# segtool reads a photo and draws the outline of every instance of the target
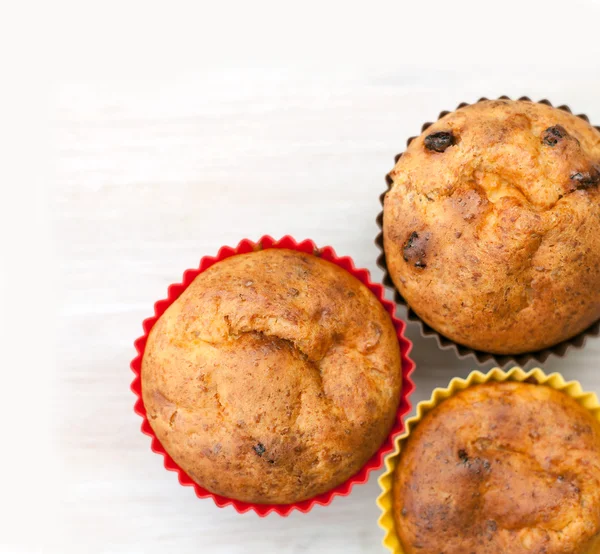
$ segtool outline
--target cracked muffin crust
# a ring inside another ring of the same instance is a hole
[[[519,354],[544,349],[576,335],[600,319],[600,132],[580,117],[546,105],[523,101],[495,100],[464,107],[435,122],[411,143],[390,174],[392,185],[384,200],[383,234],[387,266],[395,286],[418,316],[434,329],[454,341],[474,349],[497,354]]]
[[[285,249],[269,249],[226,258],[200,274],[158,320],[149,335],[142,363],[142,393],[150,424],[166,451],[193,480],[213,493],[253,503],[284,504],[307,499],[336,487],[356,473],[379,449],[394,423],[400,397],[401,374],[398,338],[389,314],[367,287],[339,266],[311,255]]]
[[[541,385],[513,382],[495,383],[473,386],[453,395],[429,412],[413,430],[403,445],[393,483],[393,510],[396,530],[406,554],[470,554],[595,554],[600,551],[600,424],[589,411],[563,392]]]

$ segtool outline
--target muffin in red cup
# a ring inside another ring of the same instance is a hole
[[[219,506],[232,505],[241,513],[251,509],[263,516],[274,511],[285,516],[295,509],[306,512],[316,503],[327,505],[335,495],[348,495],[354,483],[365,483],[371,470],[379,468],[392,445],[392,437],[402,430],[402,417],[410,408],[408,397],[414,387],[409,377],[414,366],[408,355],[411,345],[403,335],[404,324],[394,317],[395,306],[383,298],[383,287],[370,281],[368,271],[356,269],[349,257],[339,258],[330,246],[319,250],[312,241],[295,242],[290,236],[276,241],[265,236],[256,243],[244,239],[236,248],[223,247],[216,258],[203,258],[198,269],[185,271],[183,283],[169,287],[169,298],[155,304],[155,316],[144,322],[145,335],[136,341],[137,356],[131,364],[136,377],[131,387],[138,397],[135,409],[144,419],[141,429],[152,437],[152,450],[164,455],[166,468],[178,472],[180,483],[193,486],[198,497],[212,497]]]

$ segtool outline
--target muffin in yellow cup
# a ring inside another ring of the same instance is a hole
[[[395,554],[453,554],[475,552],[479,554],[503,553],[592,554],[600,552],[600,404],[595,394],[584,392],[578,382],[567,382],[558,374],[546,375],[540,368],[527,372],[516,367],[507,373],[495,368],[486,375],[474,371],[466,380],[454,379],[447,389],[436,389],[430,400],[417,405],[417,415],[406,422],[406,432],[395,440],[395,451],[386,460],[386,471],[379,480],[382,492],[377,502],[383,512],[379,522],[385,533],[384,545]]]

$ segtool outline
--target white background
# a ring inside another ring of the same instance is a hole
[[[23,4],[0,13],[0,60],[4,71],[0,99],[2,239],[0,318],[3,373],[0,514],[0,551],[8,553],[228,553],[381,552],[376,477],[330,506],[286,518],[243,515],[196,498],[191,489],[180,487],[141,433],[130,390],[133,343],[157,299],[203,256],[246,237],[290,234],[332,246],[380,279],[373,242],[384,176],[407,139],[441,111],[483,96],[524,95],[568,104],[600,125],[600,6],[594,2],[506,2],[244,3],[72,3]],[[438,350],[434,340],[422,340],[410,325],[417,387],[412,403],[430,396],[432,388],[469,373],[474,363]],[[600,391],[600,339],[564,359],[547,361],[545,368],[580,380],[586,389]]]

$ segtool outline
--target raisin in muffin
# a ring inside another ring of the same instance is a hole
[[[495,383],[471,387],[450,397],[427,414],[405,441],[398,466],[394,474],[393,509],[396,530],[406,554],[505,554],[595,554],[600,551],[600,425],[591,413],[566,394],[546,386],[513,382]]]
[[[384,247],[388,269],[395,286],[418,316],[440,333],[458,343],[474,349],[497,354],[519,354],[543,349],[575,336],[600,319],[600,132],[583,119],[547,105],[522,101],[495,100],[464,107],[438,120],[411,143],[390,174],[392,185],[384,200]]]
[[[142,393],[150,424],[167,452],[194,481],[211,492],[243,501],[274,504],[298,502],[332,489],[358,472],[382,445],[394,422],[400,397],[401,379],[399,343],[391,317],[370,290],[345,270],[314,255],[282,249],[269,249],[224,259],[199,275],[158,320],[149,336],[142,363]]]

